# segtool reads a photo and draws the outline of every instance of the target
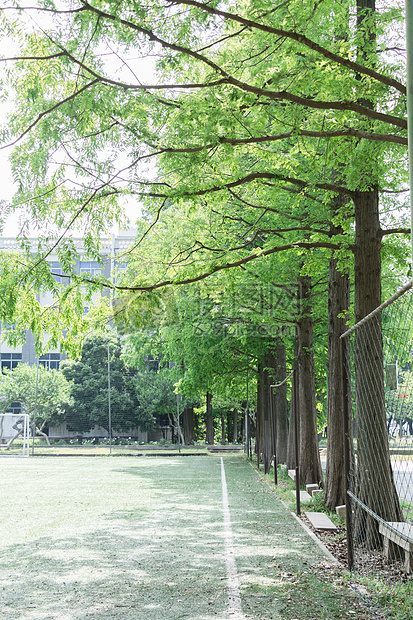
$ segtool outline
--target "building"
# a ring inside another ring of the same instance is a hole
[[[122,267],[122,259],[116,262],[116,256],[121,257],[128,248],[134,243],[136,231],[132,229],[101,240],[101,255],[103,260],[101,263],[92,260],[87,256],[82,238],[72,238],[79,257],[74,264],[74,270],[75,274],[95,276],[101,275],[108,279],[113,278],[114,271]],[[12,347],[0,338],[0,368],[14,369],[19,362],[35,366],[37,360],[35,349],[35,340],[33,334],[27,329],[25,342],[21,346]],[[38,362],[49,370],[58,369],[61,361],[67,357],[60,349],[54,349],[44,353],[39,358]],[[75,430],[69,430],[65,422],[56,428],[50,427],[49,432],[49,437],[62,439],[78,437],[79,433]],[[0,238],[0,251],[19,251],[20,247],[16,238],[10,237]],[[48,259],[50,269],[58,283],[60,279],[59,274],[64,272],[56,254],[51,254]],[[83,434],[85,437],[102,438],[109,434],[107,429],[100,427]],[[40,303],[45,306],[50,305],[53,301],[52,295],[48,292],[37,295]],[[132,433],[138,441],[147,441],[147,433],[143,433],[137,429],[132,429],[130,433],[123,433],[124,436],[128,436]],[[8,413],[21,413],[21,403],[12,403]],[[37,244],[37,239],[33,238],[32,242],[34,251]],[[108,289],[103,289],[101,295],[111,294]],[[61,278],[63,284],[65,278]]]

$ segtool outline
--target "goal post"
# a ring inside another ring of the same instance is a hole
[[[30,418],[28,414],[22,414],[5,413],[0,415],[0,456],[11,455],[29,456],[29,440]],[[9,451],[13,448],[13,452]]]

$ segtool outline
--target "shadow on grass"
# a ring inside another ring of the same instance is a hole
[[[12,620],[77,620],[89,618],[113,620],[213,620],[229,620],[227,585],[220,471],[220,458],[194,460],[147,461],[120,467],[118,462],[102,462],[101,466],[86,461],[73,471],[70,459],[55,472],[47,469],[46,463],[37,464],[37,481],[43,481],[43,493],[53,486],[51,481],[44,482],[45,473],[55,477],[55,490],[48,507],[51,512],[61,503],[63,509],[56,513],[63,523],[56,523],[51,519],[46,535],[32,536],[29,542],[18,541],[0,553],[0,617]],[[330,569],[327,578],[321,575],[322,554],[247,464],[238,457],[225,459],[235,552],[245,620],[305,618],[332,619],[340,610],[340,604],[331,602],[334,598],[348,596],[348,591],[337,585]],[[43,505],[34,503],[29,518],[40,521]],[[13,528],[13,519],[8,519],[9,526]],[[22,476],[20,486],[28,477]]]

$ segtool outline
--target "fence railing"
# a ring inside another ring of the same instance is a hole
[[[413,444],[411,444],[413,419],[413,282],[409,282],[396,294],[342,336],[343,356],[343,375],[345,408],[348,425],[346,431],[348,481],[347,496],[347,528],[349,565],[359,582],[366,581],[370,591],[376,591],[378,598],[397,597],[406,608],[407,617],[413,617],[412,583],[413,563]]]

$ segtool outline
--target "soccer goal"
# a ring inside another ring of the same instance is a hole
[[[18,414],[6,413],[4,414],[0,414],[0,456],[11,455],[29,456],[29,414]],[[13,453],[9,452],[13,446]]]

